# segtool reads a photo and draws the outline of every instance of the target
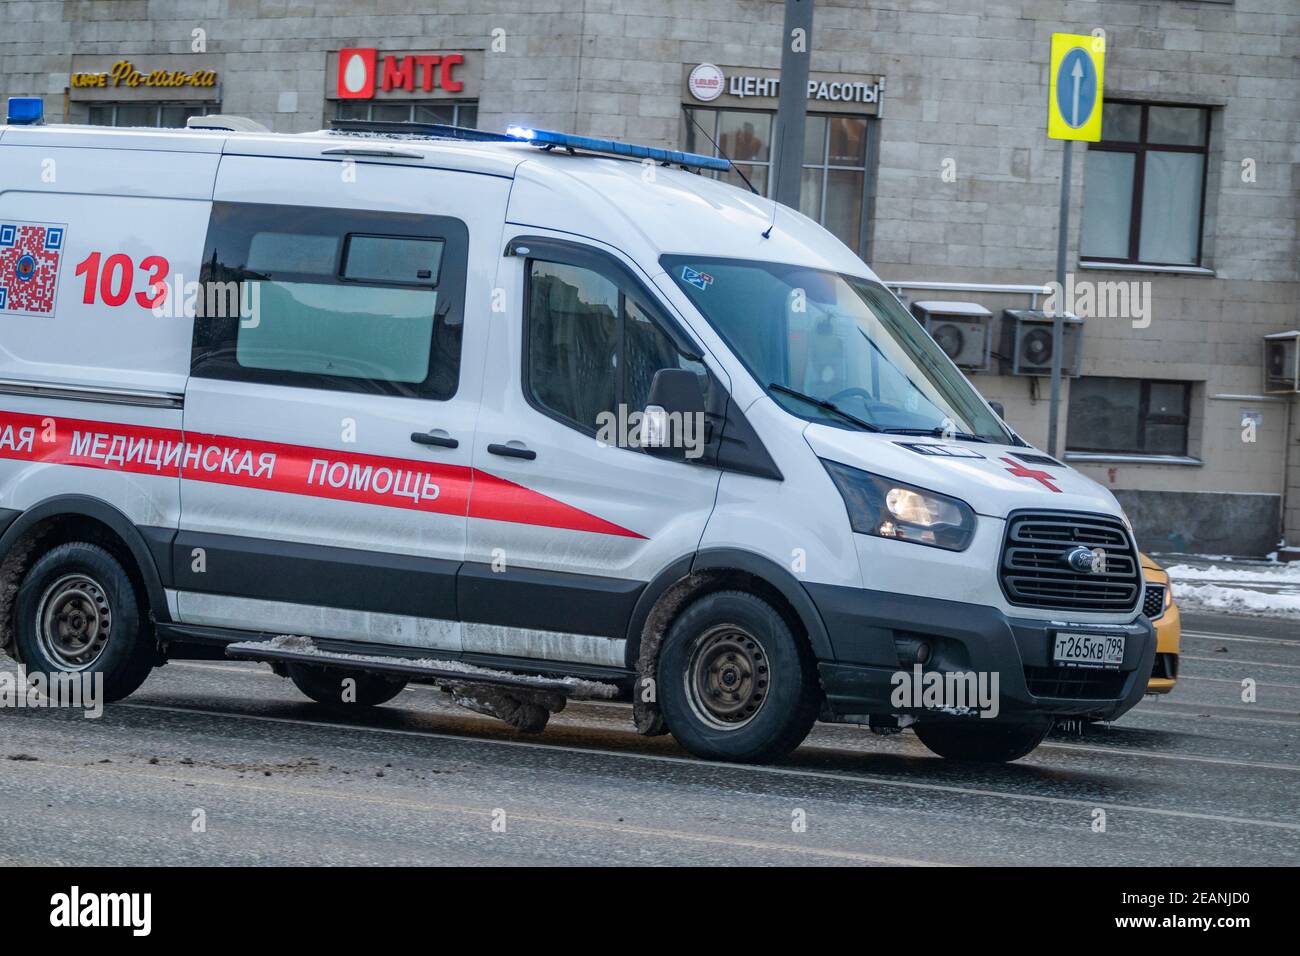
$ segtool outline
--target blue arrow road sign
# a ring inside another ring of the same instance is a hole
[[[1091,57],[1083,49],[1076,47],[1068,52],[1061,60],[1056,79],[1057,104],[1060,114],[1068,125],[1076,129],[1086,124],[1096,106],[1098,88],[1096,68]]]

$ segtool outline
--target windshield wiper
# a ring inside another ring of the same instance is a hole
[[[932,437],[947,437],[953,439],[970,441],[982,443],[993,443],[990,439],[975,434],[957,431],[949,432],[940,426],[929,429],[919,428],[884,428],[879,430],[888,434],[910,435]]]
[[[771,383],[767,388],[790,396],[827,411],[869,432],[880,432],[881,428],[841,409],[833,403],[815,397],[778,383]]]

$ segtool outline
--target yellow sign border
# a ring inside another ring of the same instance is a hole
[[[1048,136],[1053,139],[1098,142],[1101,138],[1102,105],[1104,101],[1105,36],[1053,33],[1051,39],[1048,99]],[[1097,74],[1097,102],[1088,120],[1083,126],[1076,128],[1071,126],[1060,113],[1057,97],[1057,77],[1062,61],[1069,52],[1079,47],[1091,58]]]

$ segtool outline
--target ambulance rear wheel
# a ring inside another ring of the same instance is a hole
[[[364,672],[332,668],[323,668],[290,663],[287,668],[290,679],[302,693],[318,703],[342,709],[376,706],[389,702],[406,687],[407,682]]]
[[[953,760],[992,763],[1011,762],[1027,755],[1038,746],[1051,730],[1054,722],[1049,718],[1026,724],[1001,725],[985,723],[977,718],[970,723],[920,722],[914,728],[917,736],[927,748],[939,756]]]
[[[15,601],[15,644],[28,673],[102,675],[104,700],[110,702],[126,698],[144,682],[159,658],[134,585],[118,560],[100,546],[82,542],[58,545],[36,561],[23,579]]]
[[[799,746],[814,725],[820,706],[820,685],[811,651],[776,609],[761,598],[748,592],[726,591],[705,596],[689,606],[670,627],[660,652],[657,673],[659,705],[669,731],[689,752],[707,759],[737,762],[764,762],[782,758]]]

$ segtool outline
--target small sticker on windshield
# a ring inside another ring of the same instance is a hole
[[[684,266],[682,272],[682,280],[702,290],[707,290],[709,286],[713,281],[713,277],[709,274],[695,270],[689,267]]]

